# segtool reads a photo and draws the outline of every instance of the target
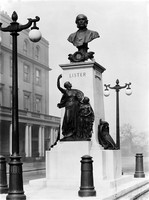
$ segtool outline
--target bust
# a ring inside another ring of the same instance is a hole
[[[93,56],[94,52],[87,52],[88,50],[88,43],[97,38],[100,37],[98,33],[98,32],[87,29],[88,20],[86,16],[83,14],[79,14],[76,18],[75,23],[77,24],[78,30],[70,35],[68,38],[68,41],[72,43],[73,45],[77,47],[78,51],[78,55],[79,53],[81,57],[82,55],[82,60],[79,61],[82,61],[87,60],[89,58],[93,58]],[[77,55],[77,51],[74,55],[70,54],[69,53],[69,58],[70,60],[75,62],[75,55]]]

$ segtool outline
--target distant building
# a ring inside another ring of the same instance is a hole
[[[37,159],[44,158],[45,154],[45,150],[49,149],[51,145],[55,142],[59,127],[60,123],[60,117],[49,116],[49,71],[51,70],[49,67],[49,45],[48,41],[43,38],[38,42],[36,43],[31,42],[28,37],[29,29],[21,31],[18,37],[18,80],[19,112],[19,131],[20,151],[20,155],[25,159]],[[11,115],[12,101],[11,95],[12,89],[12,37],[9,32],[4,32],[0,31],[0,99],[0,154],[6,156],[10,156],[12,149],[12,113]],[[2,23],[2,27],[8,26],[12,21],[10,17],[4,12],[0,12],[0,22]]]

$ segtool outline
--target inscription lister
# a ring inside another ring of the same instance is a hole
[[[79,72],[77,73],[73,73],[69,74],[69,78],[74,78],[81,77],[85,77],[86,76],[86,72],[80,72],[82,73]]]

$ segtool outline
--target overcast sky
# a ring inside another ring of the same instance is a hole
[[[38,24],[44,38],[49,41],[49,65],[52,70],[50,73],[50,115],[60,116],[60,111],[56,106],[62,95],[56,87],[56,80],[58,75],[62,72],[58,64],[64,64],[69,63],[68,58],[68,53],[74,53],[77,49],[72,44],[67,41],[69,34],[77,30],[75,22],[75,19],[78,14],[83,14],[87,15],[89,21],[88,28],[97,31],[101,37],[89,43],[89,50],[95,52],[95,61],[107,69],[103,74],[103,84],[110,84],[114,87],[116,79],[119,79],[121,85],[131,82],[133,92],[131,96],[127,96],[124,89],[120,91],[120,124],[128,123],[131,124],[136,131],[140,132],[149,130],[149,61],[148,57],[149,53],[149,16],[148,1],[139,0],[141,1],[130,0],[128,1],[99,0],[95,1],[91,0],[67,1],[59,0],[49,1],[43,1],[0,0],[1,9],[7,12],[10,16],[14,10],[18,13],[18,22],[24,24],[27,22],[27,18],[33,18],[36,16],[40,16],[40,21]],[[114,131],[115,127],[115,100],[116,96],[114,90],[110,90],[111,93],[109,97],[104,98],[105,114],[105,118],[110,124],[111,131]]]

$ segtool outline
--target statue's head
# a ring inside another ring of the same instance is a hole
[[[84,97],[83,102],[84,103],[86,104],[89,103],[89,98],[88,97]]]
[[[87,17],[83,14],[79,14],[76,18],[75,23],[76,23],[78,28],[80,29],[85,28],[87,27],[88,21]]]
[[[64,83],[64,87],[67,89],[71,89],[72,85],[69,81],[68,81]]]
[[[99,125],[102,125],[102,131],[108,131],[109,133],[109,123],[106,121],[101,121],[101,124]]]

